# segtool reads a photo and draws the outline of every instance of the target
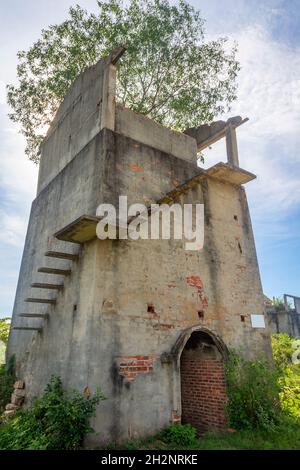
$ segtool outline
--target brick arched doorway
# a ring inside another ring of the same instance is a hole
[[[182,407],[181,419],[182,423],[189,423],[196,427],[201,434],[209,430],[224,430],[226,427],[226,416],[225,407],[227,399],[226,394],[224,360],[224,348],[220,347],[220,339],[215,341],[213,335],[203,330],[200,330],[191,332],[181,352],[180,361],[181,395],[181,409]]]

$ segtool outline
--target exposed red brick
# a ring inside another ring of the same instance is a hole
[[[158,330],[171,329],[175,327],[173,324],[166,324],[161,323],[153,325],[153,328],[156,330]]]
[[[174,423],[180,423],[181,421],[181,416],[179,415],[177,410],[172,410],[171,415],[171,422]]]
[[[221,360],[213,358],[204,358],[193,360],[183,354],[181,360],[181,383],[182,405],[182,422],[189,423],[196,427],[201,434],[211,429],[221,430],[225,430],[227,426],[225,410],[225,405],[227,401],[224,371],[224,366]]]
[[[135,171],[144,172],[144,169],[136,165],[130,165],[130,168]]]
[[[128,381],[133,381],[137,375],[151,372],[154,368],[153,366],[153,362],[157,357],[154,355],[137,355],[135,356],[120,356],[115,358],[119,363],[119,374],[123,377]]]
[[[187,280],[188,285],[190,285],[192,287],[196,287],[198,289],[203,289],[203,283],[199,276],[190,276],[186,278]]]
[[[208,307],[208,303],[206,298],[204,294],[204,286],[202,281],[199,276],[197,276],[193,275],[186,278],[187,282],[188,285],[192,287],[196,288],[199,296],[199,298],[204,309]]]

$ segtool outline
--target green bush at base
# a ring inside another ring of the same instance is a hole
[[[63,389],[61,381],[58,377],[53,377],[47,386],[43,395],[33,401],[32,405],[29,409],[20,411],[12,418],[8,418],[5,424],[0,426],[0,450],[71,450],[79,448],[85,436],[94,430],[90,427],[89,420],[94,414],[96,405],[105,398],[99,390],[91,399],[83,395],[76,391],[67,392]]]

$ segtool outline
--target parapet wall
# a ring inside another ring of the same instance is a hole
[[[142,143],[187,161],[196,163],[197,157],[197,148],[195,139],[185,134],[171,130],[150,119],[143,115],[134,112],[127,108],[117,105],[116,108],[116,114],[115,131],[118,133]]]
[[[100,61],[96,65],[89,68],[77,77],[59,108],[48,132],[46,137],[41,146],[41,154],[38,185],[38,195],[49,183],[93,138],[101,129],[101,125],[103,109],[103,97],[105,77],[104,76],[107,65],[104,61]]]

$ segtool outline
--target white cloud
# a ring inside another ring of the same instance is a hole
[[[4,82],[0,80],[0,105],[2,105],[6,103],[6,86]]]
[[[0,241],[6,244],[11,245],[18,247],[22,247],[23,246],[26,233],[27,225],[27,219],[24,215],[20,216],[14,213],[10,214],[3,212],[5,211],[0,211]]]
[[[6,104],[1,108],[0,123],[0,137],[1,141],[0,154],[0,164],[1,168],[0,177],[0,192],[1,196],[0,205],[0,242],[20,248],[22,247],[24,243],[29,212],[31,202],[35,196],[38,167],[31,162],[27,158],[24,153],[25,145],[24,139],[18,132],[17,126],[10,122],[7,116],[8,108]]]
[[[258,178],[256,182],[250,184],[247,188],[251,204],[255,206],[255,217],[265,219],[280,220],[299,207],[300,199],[300,135],[299,131],[300,125],[300,49],[288,47],[271,39],[266,29],[261,26],[254,25],[231,36],[232,40],[237,40],[239,48],[239,58],[242,68],[239,78],[238,99],[229,115],[240,115],[249,117],[250,121],[237,130],[241,166],[257,174]],[[220,145],[213,156],[213,152],[206,152],[207,158],[206,167],[216,160],[216,155],[220,156]]]

